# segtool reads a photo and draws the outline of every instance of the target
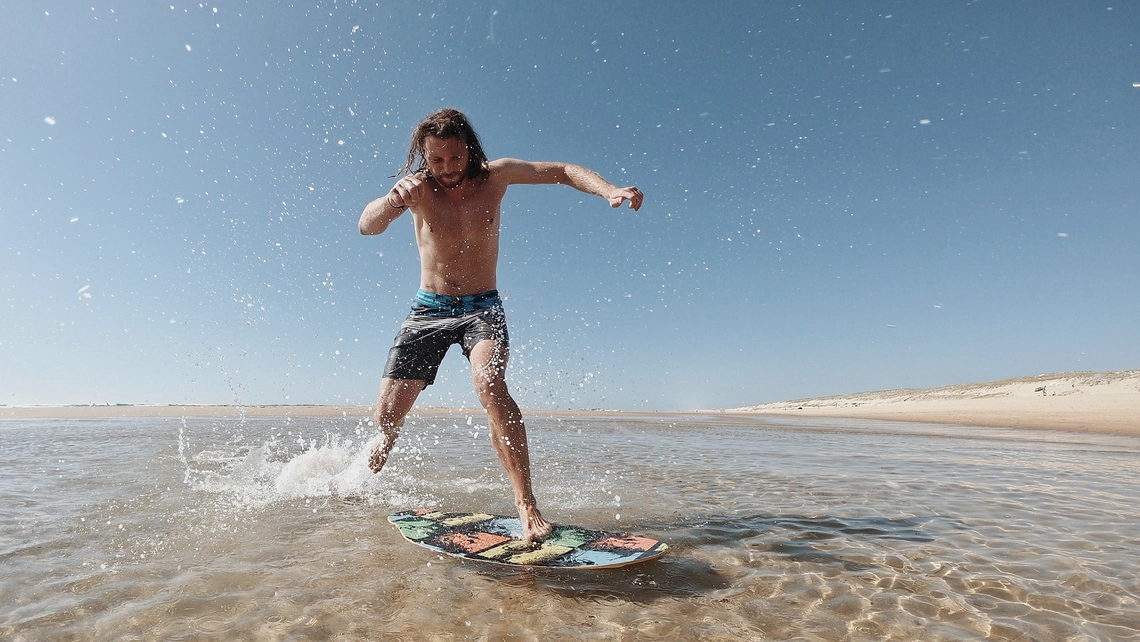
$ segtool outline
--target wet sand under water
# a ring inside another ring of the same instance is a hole
[[[374,431],[357,418],[0,420],[0,638],[7,640],[208,639],[739,640],[1140,639],[1140,521],[1134,498],[1140,485],[1140,438],[835,419],[777,419],[731,415],[534,417],[529,423],[538,495],[546,516],[554,521],[643,533],[667,541],[674,549],[660,561],[609,571],[516,570],[440,557],[407,543],[385,519],[389,513],[420,506],[510,512],[510,488],[490,448],[482,417],[459,414],[411,418],[387,470],[374,476],[366,468],[366,444]]]

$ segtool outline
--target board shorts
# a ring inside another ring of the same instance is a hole
[[[502,301],[496,289],[477,294],[461,296],[438,295],[421,289],[417,293],[411,312],[402,324],[390,350],[383,374],[384,378],[408,380],[423,380],[426,386],[434,383],[440,365],[448,349],[455,343],[461,346],[465,357],[470,358],[470,352],[479,342],[489,339],[506,348],[510,343]]]

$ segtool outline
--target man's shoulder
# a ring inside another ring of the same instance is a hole
[[[515,184],[530,184],[548,182],[543,180],[543,176],[553,164],[546,162],[538,162],[509,158],[500,158],[489,162],[488,167],[492,178],[506,185]]]
[[[489,170],[493,173],[508,173],[512,171],[529,167],[533,165],[531,162],[514,158],[504,157],[489,161],[488,166]]]
[[[505,189],[508,186],[516,181],[516,177],[522,167],[519,160],[510,158],[498,158],[488,162],[488,166],[487,182]]]

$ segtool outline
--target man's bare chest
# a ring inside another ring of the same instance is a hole
[[[498,210],[484,207],[474,208],[464,208],[428,211],[420,217],[421,221],[420,227],[423,232],[432,236],[444,238],[453,237],[466,237],[474,235],[484,235],[498,230],[499,222]]]
[[[421,231],[432,236],[445,238],[456,237],[479,236],[497,232],[500,220],[500,209],[501,195],[490,193],[477,193],[463,198],[444,199],[440,197],[430,198],[418,214]]]

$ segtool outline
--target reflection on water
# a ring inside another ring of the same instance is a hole
[[[419,506],[510,512],[510,490],[477,415],[410,419],[390,466],[379,476],[368,473],[366,453],[373,431],[355,419],[22,421],[0,422],[0,639],[677,639],[1140,639],[1140,582],[1135,554],[1140,528],[1134,497],[1140,481],[1140,441],[1134,438],[833,420],[770,420],[724,415],[536,417],[530,423],[537,492],[548,519],[588,526],[641,532],[667,541],[674,549],[660,561],[610,571],[516,570],[443,558],[407,544],[385,520],[388,513]]]

